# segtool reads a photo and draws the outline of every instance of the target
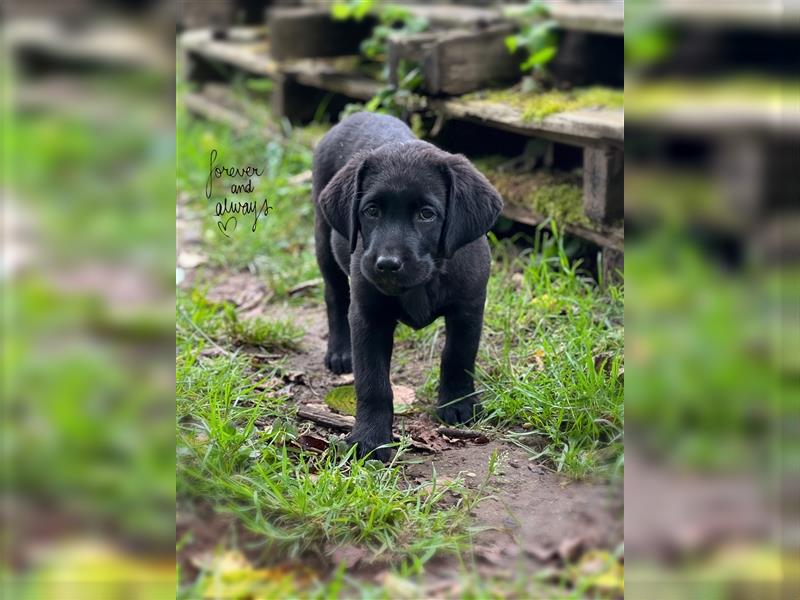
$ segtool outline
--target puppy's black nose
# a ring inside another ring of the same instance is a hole
[[[376,267],[379,271],[384,272],[395,272],[399,271],[402,267],[402,262],[398,257],[390,256],[379,256],[376,262]]]

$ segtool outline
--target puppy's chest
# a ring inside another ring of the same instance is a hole
[[[405,324],[415,329],[420,329],[428,325],[441,315],[444,304],[444,298],[437,286],[436,288],[425,288],[408,293],[404,295],[400,298],[400,309],[399,320]]]

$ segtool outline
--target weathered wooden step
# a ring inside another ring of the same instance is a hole
[[[553,114],[540,120],[524,118],[522,110],[506,104],[484,100],[462,99],[432,100],[433,109],[442,109],[448,117],[461,119],[482,124],[527,136],[540,137],[561,143],[586,147],[604,147],[610,145],[622,148],[624,141],[624,109],[587,109]]]
[[[296,7],[292,8],[276,8],[269,11],[268,24],[271,33],[272,53],[274,59],[278,61],[303,58],[329,57],[358,54],[361,41],[369,37],[377,21],[374,17],[368,16],[359,21],[353,19],[341,20],[333,19],[330,8],[322,7]]]
[[[223,40],[214,39],[211,29],[201,29],[188,31],[182,34],[179,39],[179,47],[188,54],[189,61],[199,58],[224,64],[254,75],[273,77],[279,74],[279,69],[277,64],[270,54],[270,46],[265,28],[248,28],[254,34],[252,39],[247,41]]]
[[[423,79],[420,92],[433,95],[460,95],[490,86],[516,81],[522,76],[519,67],[524,58],[521,52],[510,54],[504,40],[517,29],[513,24],[499,23],[477,30],[458,29],[447,31],[391,36],[388,42],[389,79],[395,86],[402,78],[401,66],[408,63],[416,65],[421,69]]]
[[[569,30],[620,36],[624,35],[624,0],[605,1],[599,0],[588,2],[560,1],[548,3],[549,17],[558,22],[562,29]],[[504,8],[503,15],[510,18],[517,18],[526,9],[526,5],[513,5]]]

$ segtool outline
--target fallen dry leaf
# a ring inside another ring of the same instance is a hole
[[[308,451],[312,451],[320,453],[328,449],[329,445],[328,441],[318,437],[308,434],[303,434],[298,437],[297,440],[298,445],[304,450]]]
[[[288,382],[292,383],[301,384],[305,383],[305,371],[290,371],[282,374],[283,379]]]
[[[475,546],[475,553],[477,557],[494,566],[502,566],[506,561],[504,557],[504,550],[499,544],[492,544],[491,545],[481,546]]]
[[[523,549],[525,553],[526,553],[538,561],[544,563],[550,562],[554,560],[558,557],[558,552],[556,548],[552,547],[547,547],[532,543],[528,543]]]
[[[335,386],[341,386],[350,385],[354,384],[354,376],[351,372],[347,374],[343,374],[338,376],[334,376],[331,383]]]
[[[177,266],[184,269],[193,269],[206,263],[208,259],[206,255],[199,253],[188,251],[181,251],[177,259]]]
[[[273,391],[283,386],[284,382],[276,377],[269,377],[260,381],[254,385],[254,390],[264,392]]]
[[[352,569],[368,556],[367,550],[362,547],[351,545],[346,545],[335,548],[329,556],[331,561],[337,565],[344,565],[346,569]]]
[[[540,371],[544,369],[544,359],[545,353],[543,349],[536,349],[531,356],[534,361],[536,365],[536,370]]]
[[[579,537],[565,538],[559,545],[558,550],[558,554],[565,563],[571,563],[577,560],[583,552],[585,547],[585,543],[583,539]]]

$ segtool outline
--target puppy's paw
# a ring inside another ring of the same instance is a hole
[[[474,396],[454,402],[452,401],[446,402],[442,402],[443,405],[437,407],[437,415],[445,423],[453,425],[470,423],[476,418],[480,411],[480,405],[476,400]]]
[[[392,454],[391,448],[385,447],[380,447],[392,442],[391,430],[387,433],[373,430],[364,430],[360,431],[354,430],[344,439],[348,444],[356,446],[355,456],[359,459],[367,457],[386,463],[390,461]]]
[[[352,372],[352,354],[350,349],[344,350],[329,348],[325,356],[325,365],[329,370],[338,375]]]

